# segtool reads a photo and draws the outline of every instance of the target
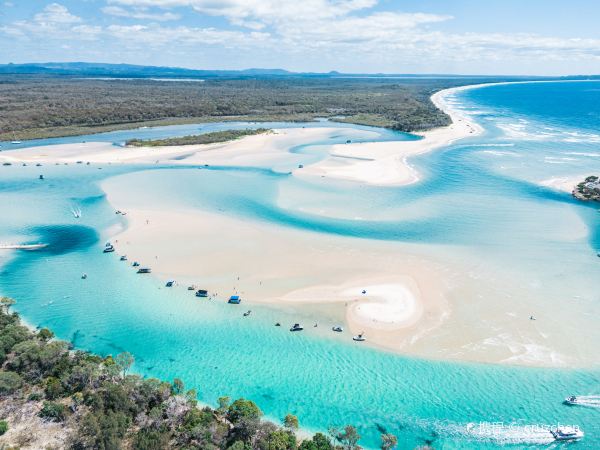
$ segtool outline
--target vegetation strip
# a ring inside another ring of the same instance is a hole
[[[132,139],[125,142],[127,146],[145,147],[168,146],[173,146],[192,145],[217,143],[231,141],[246,136],[256,135],[266,133],[271,131],[270,129],[262,128],[256,129],[234,130],[228,130],[212,132],[199,135],[192,135],[180,137],[152,140],[148,140]]]

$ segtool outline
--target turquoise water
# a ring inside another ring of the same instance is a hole
[[[300,229],[367,239],[456,246],[487,259],[492,267],[509,268],[543,285],[550,306],[559,307],[552,292],[577,293],[577,303],[567,305],[577,328],[579,315],[587,315],[584,342],[591,347],[600,344],[598,327],[592,328],[599,312],[600,272],[596,251],[600,251],[600,217],[595,206],[574,202],[569,195],[538,186],[540,180],[600,171],[600,83],[539,83],[488,87],[455,94],[457,103],[485,127],[486,133],[412,160],[425,177],[417,184],[400,188],[380,188],[301,180],[286,173],[292,166],[321,159],[328,144],[353,140],[411,139],[410,136],[364,127],[346,126],[332,139],[292,149],[289,167],[241,168],[218,167],[202,168],[138,167],[44,166],[45,182],[37,180],[40,167],[0,167],[0,242],[49,242],[47,250],[0,255],[0,292],[18,299],[18,310],[31,325],[48,326],[78,347],[107,355],[130,350],[136,357],[135,369],[141,374],[169,379],[177,376],[198,390],[202,400],[213,404],[220,395],[252,397],[269,416],[277,419],[292,411],[306,428],[323,430],[332,425],[357,424],[366,447],[377,447],[381,431],[398,434],[403,449],[431,442],[437,448],[496,448],[510,442],[517,448],[547,447],[546,435],[519,428],[502,430],[489,440],[466,431],[466,423],[579,424],[587,435],[575,448],[600,448],[600,410],[562,406],[562,399],[569,394],[600,394],[600,369],[544,369],[432,361],[405,357],[358,346],[336,336],[290,333],[272,323],[301,321],[302,311],[253,306],[253,320],[247,320],[223,302],[199,301],[182,289],[165,289],[162,280],[139,276],[113,256],[100,253],[108,229],[123,222],[106,201],[97,183],[123,174],[147,191],[151,202],[175,201],[179,204]],[[152,138],[197,133],[200,125],[138,130],[83,137],[46,140],[35,145],[88,140],[118,143],[132,137]],[[587,226],[588,235],[567,239],[575,218]],[[210,124],[201,131],[230,128],[232,124]],[[77,222],[70,212],[74,206],[84,212]],[[318,208],[326,208],[331,214],[318,215]],[[89,273],[86,281],[79,279],[82,272]]]

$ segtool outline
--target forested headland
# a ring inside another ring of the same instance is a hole
[[[478,80],[457,78],[439,79],[420,78],[416,79],[303,77],[214,78],[190,81],[158,81],[154,79],[103,79],[60,76],[15,74],[0,75],[0,140],[25,139],[86,134],[145,126],[222,121],[250,120],[255,121],[307,121],[322,117],[354,123],[386,127],[403,131],[415,131],[429,129],[449,124],[450,118],[432,104],[429,97],[438,90],[457,85],[474,83]]]

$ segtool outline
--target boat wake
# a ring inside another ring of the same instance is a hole
[[[457,438],[485,442],[491,442],[499,444],[550,444],[556,440],[548,427],[537,425],[526,425],[515,423],[508,424],[502,423],[481,422],[475,423],[447,425],[447,428],[443,431],[446,435],[450,435]]]
[[[576,396],[574,401],[570,403],[574,405],[595,408],[600,408],[600,395],[585,395],[583,396]]]
[[[82,216],[82,212],[80,208],[78,207],[71,207],[71,212],[75,218],[79,218]]]

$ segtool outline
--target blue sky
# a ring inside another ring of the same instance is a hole
[[[296,71],[337,71],[360,73],[446,73],[469,74],[600,74],[600,3],[596,0],[485,0],[208,0],[0,0],[0,63],[16,62],[78,61],[165,65],[207,69],[280,68]]]

